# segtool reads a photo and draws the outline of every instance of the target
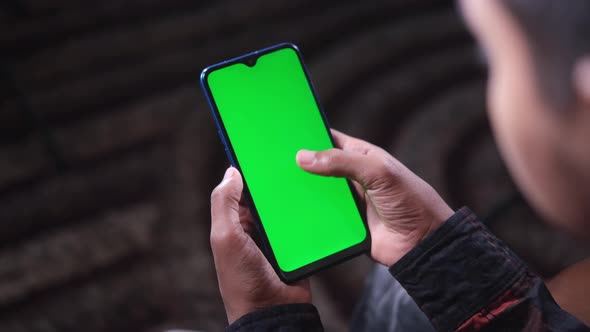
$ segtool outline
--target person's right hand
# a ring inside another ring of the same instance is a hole
[[[332,135],[338,148],[317,152],[302,150],[297,153],[297,163],[303,170],[320,175],[349,178],[354,181],[360,196],[365,201],[367,220],[372,239],[371,254],[374,260],[390,267],[455,213],[430,186],[383,149],[366,142],[332,130]]]

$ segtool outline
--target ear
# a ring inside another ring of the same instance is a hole
[[[590,53],[578,59],[574,67],[574,71],[573,75],[574,81],[574,88],[580,103],[586,108],[590,109]]]

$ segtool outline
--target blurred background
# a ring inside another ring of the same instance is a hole
[[[220,332],[226,323],[209,247],[209,193],[221,178],[228,163],[198,81],[201,69],[208,65],[280,42],[289,41],[299,44],[332,127],[382,146],[432,184],[453,208],[469,205],[540,274],[549,277],[588,254],[590,248],[554,230],[532,213],[509,178],[493,142],[485,112],[485,67],[452,1],[426,0],[317,1],[305,0],[203,1],[187,0],[103,0],[99,1],[47,0],[3,0],[0,9],[0,330],[13,332],[84,331],[160,331],[171,327]],[[372,263],[364,256],[313,277],[314,296],[328,331],[344,331]]]

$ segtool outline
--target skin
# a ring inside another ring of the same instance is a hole
[[[461,4],[462,11],[471,30],[487,53],[490,61],[490,78],[488,85],[489,118],[502,154],[514,179],[533,207],[547,220],[579,237],[588,237],[590,232],[590,150],[588,144],[590,140],[590,57],[581,57],[577,62],[572,73],[572,81],[576,94],[570,106],[553,110],[552,104],[546,101],[536,82],[538,78],[531,53],[524,35],[517,23],[502,6],[500,1],[464,0]]]
[[[590,301],[587,300],[590,298],[590,287],[588,287],[588,281],[590,278],[590,258],[580,262],[565,269],[546,284],[548,288],[555,300],[561,307],[583,322],[590,327]]]
[[[218,280],[220,292],[223,299],[228,320],[230,324],[243,315],[261,308],[278,304],[297,303],[310,303],[312,298],[308,281],[304,281],[292,286],[285,285],[278,277],[256,244],[252,235],[254,231],[252,224],[252,217],[241,199],[243,186],[241,175],[235,168],[229,168],[226,172],[223,180],[214,190],[211,197],[211,204],[212,222],[210,239]]]
[[[467,0],[461,2],[463,12],[472,31],[490,56],[490,76],[488,96],[490,119],[503,156],[516,182],[535,209],[549,220],[578,236],[590,236],[590,148],[590,57],[581,57],[574,67],[572,81],[576,94],[570,110],[552,110],[538,91],[532,59],[526,40],[517,25],[497,1]],[[300,151],[296,157],[297,164],[306,171],[327,176],[346,177],[353,180],[360,195],[364,199],[372,240],[371,257],[378,262],[390,267],[449,218],[454,213],[432,188],[385,151],[369,143],[332,131],[337,147],[326,151]],[[308,281],[304,281],[295,285],[286,285],[279,280],[253,239],[252,216],[241,202],[242,178],[237,170],[229,168],[223,181],[212,193],[211,202],[212,221],[211,244],[218,277],[219,286],[230,324],[240,317],[258,309],[278,304],[312,302]]]
[[[299,151],[296,162],[307,171],[328,176],[346,177],[353,179],[366,208],[367,219],[372,237],[371,255],[377,262],[389,266],[396,262],[454,213],[432,188],[384,150],[371,144],[332,130],[337,148],[319,152]],[[243,315],[268,306],[289,303],[311,303],[311,295],[307,281],[291,286],[281,282],[253,239],[253,221],[247,207],[240,203],[243,184],[241,176],[235,168],[229,168],[223,181],[213,191],[211,200],[212,214],[211,244],[221,293],[230,324]]]
[[[488,98],[490,120],[501,151],[513,177],[533,207],[548,221],[580,238],[588,238],[590,231],[590,151],[588,144],[590,140],[590,56],[582,56],[576,61],[572,74],[572,85],[575,91],[574,100],[566,109],[555,109],[545,100],[535,81],[538,77],[534,67],[530,49],[522,32],[498,1],[474,1],[465,0],[460,2],[466,21],[482,47],[487,51],[490,61],[490,76]],[[590,320],[590,310],[584,289],[590,273],[590,260],[586,260],[567,269],[546,284],[560,306],[587,324]]]

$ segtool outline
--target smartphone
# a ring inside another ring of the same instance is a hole
[[[259,245],[281,280],[287,283],[292,283],[322,269],[366,252],[370,247],[370,237],[361,205],[350,181],[346,179],[314,175],[300,169],[296,163],[296,154],[300,149],[321,150],[333,148],[334,144],[326,118],[321,108],[298,47],[290,43],[283,43],[208,67],[201,73],[201,84],[209,103],[231,164],[241,172],[244,182],[244,194],[256,223],[260,237]]]

